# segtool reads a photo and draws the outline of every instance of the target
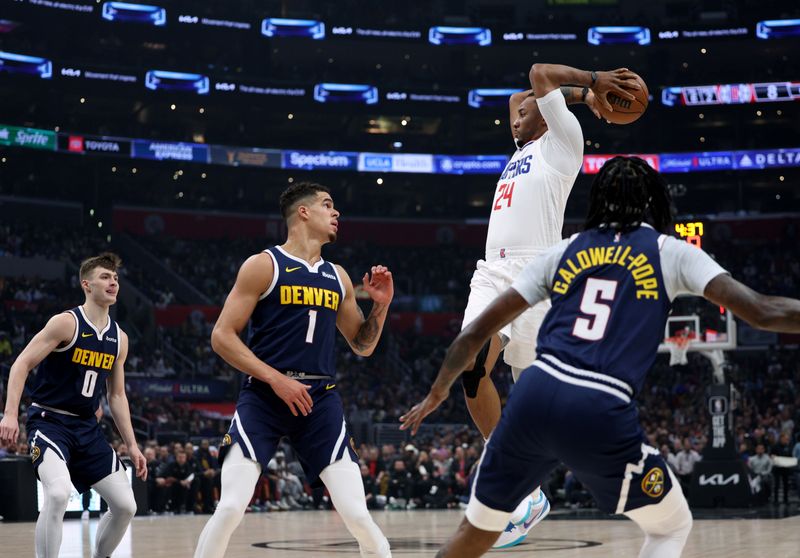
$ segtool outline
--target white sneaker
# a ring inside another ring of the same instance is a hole
[[[541,490],[538,500],[534,502],[532,497],[528,495],[528,511],[524,517],[519,521],[515,523],[510,522],[505,530],[494,544],[492,548],[497,549],[513,547],[521,543],[526,537],[531,528],[543,520],[548,514],[550,510],[550,504]]]

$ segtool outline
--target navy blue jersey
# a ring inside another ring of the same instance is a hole
[[[67,346],[55,349],[39,365],[31,395],[32,401],[39,406],[69,413],[82,417],[92,417],[99,406],[101,397],[105,392],[106,380],[119,354],[119,330],[116,322],[109,317],[105,329],[97,330],[84,313],[81,306],[67,311],[75,318],[76,326],[73,338]]]
[[[627,233],[618,234],[611,230],[592,229],[578,235],[568,244],[555,273],[551,294],[552,306],[540,329],[537,350],[539,358],[550,355],[583,372],[589,371],[607,375],[627,383],[635,394],[640,389],[648,370],[654,361],[671,305],[664,285],[659,248],[659,233],[649,227],[643,226]]]
[[[274,274],[272,283],[257,303],[251,317],[248,346],[259,359],[281,372],[298,377],[304,375],[318,375],[335,376],[335,341],[337,312],[346,293],[334,264],[321,259],[313,266],[276,246],[264,251],[273,258]],[[252,378],[244,387],[262,383]]]

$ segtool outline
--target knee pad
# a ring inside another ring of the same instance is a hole
[[[462,384],[467,398],[476,398],[479,384],[482,378],[486,373],[485,364],[488,354],[491,341],[487,341],[476,356],[474,365],[472,369],[464,371],[461,376]]]

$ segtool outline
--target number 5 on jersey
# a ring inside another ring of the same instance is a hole
[[[584,314],[591,317],[591,319],[579,316],[575,321],[572,334],[579,338],[590,341],[596,341],[602,339],[605,335],[611,313],[611,303],[614,299],[616,293],[617,281],[599,279],[595,278],[587,278],[579,310]],[[599,301],[608,301],[605,304]]]
[[[512,183],[506,183],[500,184],[498,190],[498,194],[495,200],[493,208],[495,210],[502,210],[504,200],[507,208],[511,206],[514,187],[515,183],[511,182]]]

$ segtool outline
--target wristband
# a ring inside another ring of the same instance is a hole
[[[589,89],[589,87],[583,87],[582,90],[581,102],[585,103],[586,99]]]
[[[596,81],[598,76],[596,71],[592,71],[590,72],[591,80],[591,86],[593,86],[594,85]]]

